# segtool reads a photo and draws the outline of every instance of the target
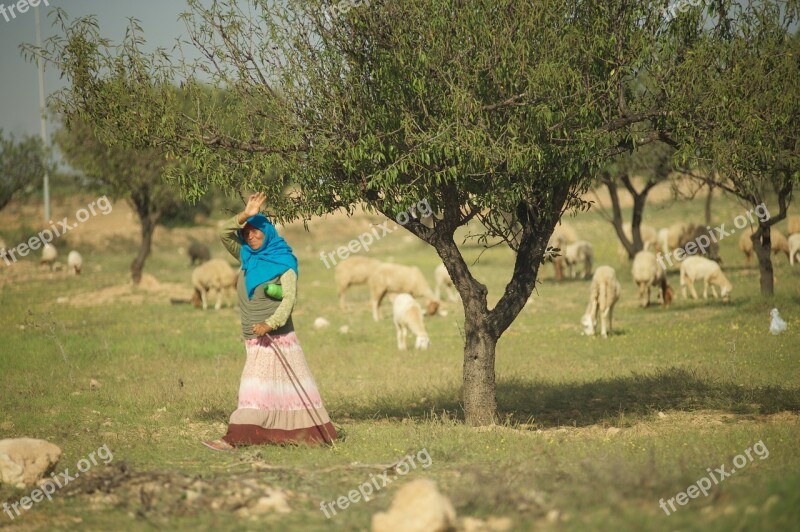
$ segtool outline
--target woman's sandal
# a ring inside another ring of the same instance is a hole
[[[217,451],[227,451],[229,452],[234,450],[233,446],[223,440],[214,440],[210,441],[202,441],[202,444],[211,449]]]

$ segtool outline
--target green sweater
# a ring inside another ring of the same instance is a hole
[[[297,275],[291,268],[280,276],[259,285],[256,289],[252,299],[248,298],[245,280],[245,272],[240,269],[238,274],[237,285],[237,291],[243,335],[245,339],[257,338],[252,331],[254,324],[265,323],[273,329],[269,334],[274,336],[294,331],[291,315],[296,301]],[[223,245],[239,263],[241,246],[237,233],[245,224],[238,224],[238,214],[224,224],[220,231],[220,235]],[[264,289],[268,283],[281,284],[283,291],[283,300],[277,301],[265,295]]]

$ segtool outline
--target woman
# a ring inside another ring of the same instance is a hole
[[[239,391],[238,408],[231,416],[227,433],[222,439],[202,442],[213,450],[230,450],[239,445],[275,443],[317,443],[333,441],[337,435],[326,411],[294,330],[291,315],[296,299],[297,261],[291,249],[260,210],[266,199],[266,194],[256,193],[249,198],[245,209],[229,221],[221,230],[221,239],[227,250],[243,264],[238,274],[237,287],[242,328],[247,356]],[[268,296],[265,291],[268,285],[276,284],[282,287],[282,299]]]

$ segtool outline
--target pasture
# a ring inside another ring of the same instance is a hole
[[[610,339],[581,337],[579,321],[588,300],[589,280],[553,281],[552,265],[543,265],[534,297],[498,344],[496,373],[500,426],[475,428],[463,425],[459,399],[463,353],[463,312],[457,304],[444,302],[449,315],[425,318],[433,345],[426,351],[397,351],[388,300],[381,323],[372,321],[365,286],[348,291],[349,312],[339,311],[332,273],[320,259],[320,252],[333,251],[383,219],[360,214],[352,219],[335,216],[279,228],[300,260],[299,299],[293,319],[308,361],[340,438],[333,447],[254,447],[216,454],[199,443],[222,435],[235,403],[244,356],[236,308],[205,311],[170,303],[170,296],[188,297],[191,268],[184,250],[192,236],[211,245],[212,256],[228,258],[215,234],[217,218],[190,229],[158,229],[145,273],[154,276],[137,289],[126,287],[139,229],[123,202],[115,202],[112,214],[91,219],[56,242],[62,263],[71,248],[80,249],[87,265],[81,277],[41,270],[32,256],[0,269],[0,437],[42,437],[65,451],[56,470],[63,471],[105,444],[114,460],[96,467],[14,520],[0,512],[0,527],[16,530],[63,529],[365,530],[373,514],[386,509],[402,483],[430,477],[453,503],[459,517],[509,517],[513,530],[724,530],[792,529],[800,519],[800,267],[791,268],[785,256],[775,257],[776,295],[771,301],[760,297],[756,266],[745,267],[736,234],[720,242],[724,271],[734,285],[731,302],[681,300],[677,268],[668,271],[677,299],[671,307],[639,308],[628,261],[620,261],[611,226],[592,211],[565,220],[595,246],[595,265],[613,265],[623,287]],[[319,504],[345,496],[385,466],[424,449],[430,454],[431,467],[409,471],[373,495],[326,519]],[[421,267],[431,285],[438,256],[401,228],[374,244],[367,256]],[[501,246],[485,250],[470,241],[461,248],[495,302],[511,273],[512,252]],[[769,451],[667,516],[658,501],[671,498],[760,441]],[[679,220],[701,222],[703,200],[663,200],[647,206],[645,222],[658,228]],[[10,247],[36,232],[38,212],[14,203],[0,214],[4,238]],[[288,511],[255,511],[253,504],[273,487],[284,490]],[[746,208],[721,196],[714,201],[714,225],[728,224]],[[777,306],[790,328],[778,337],[768,334],[769,309]],[[62,198],[53,216],[69,216],[93,197]],[[0,502],[14,503],[30,491],[0,486]],[[320,315],[332,323],[327,330],[315,330],[311,323]]]

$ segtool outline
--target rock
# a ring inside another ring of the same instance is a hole
[[[408,483],[399,490],[393,500],[388,512],[380,512],[372,516],[372,532],[433,532],[444,531],[454,528],[456,523],[456,513],[450,501],[438,491],[434,482],[428,479],[420,479]]]
[[[330,326],[330,322],[324,318],[323,317],[319,317],[314,320],[314,321],[313,325],[316,330],[321,330],[326,328]]]
[[[0,482],[11,484],[21,488],[33,485],[47,473],[53,470],[60,458],[62,453],[61,449],[57,446],[44,440],[25,438],[0,440]]]
[[[342,334],[348,334],[349,332],[349,327],[348,325],[344,325],[339,328],[339,332]]]

